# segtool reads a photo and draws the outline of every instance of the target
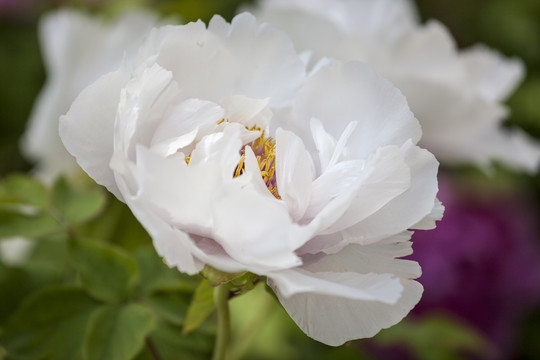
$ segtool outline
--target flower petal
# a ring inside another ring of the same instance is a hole
[[[134,161],[137,145],[150,146],[154,135],[166,112],[177,96],[178,92],[177,86],[172,80],[171,72],[155,64],[134,75],[122,91],[118,107],[118,113],[115,126],[114,147],[115,153],[121,153],[127,158]]]
[[[257,127],[259,129],[268,131],[268,124],[272,114],[271,110],[267,107],[269,101],[266,99],[261,100],[257,99],[251,99],[244,96],[237,95],[233,96],[227,97],[220,101],[220,104],[226,111],[223,117],[228,120],[240,123],[249,129]]]
[[[332,346],[338,346],[350,340],[371,337],[382,329],[387,328],[401,321],[420,300],[423,289],[421,285],[415,281],[402,279],[399,285],[402,289],[401,296],[395,305],[379,301],[359,300],[322,294],[306,293],[300,293],[287,297],[283,296],[278,288],[274,287],[279,300],[291,317],[306,334],[316,340]]]
[[[48,79],[33,107],[20,148],[27,157],[37,162],[37,174],[46,180],[51,180],[59,173],[78,169],[75,160],[66,150],[58,134],[58,119],[69,110],[70,106],[82,90],[103,75],[119,68],[124,59],[131,59],[144,36],[157,21],[157,15],[147,11],[129,11],[110,24],[99,18],[94,18],[84,13],[68,9],[61,9],[44,15],[39,24],[40,43]]]
[[[507,59],[495,51],[481,45],[477,45],[461,52],[460,57],[467,71],[469,82],[474,88],[483,98],[493,102],[505,100],[523,79],[525,71],[523,62],[516,58]]]
[[[270,285],[279,292],[281,296],[288,298],[297,294],[309,294],[328,295],[350,299],[361,300],[378,301],[390,304],[395,304],[401,295],[402,289],[399,280],[391,274],[377,274],[373,273],[361,274],[350,272],[312,272],[301,269],[277,271],[268,274]]]
[[[310,234],[303,234],[302,229],[291,221],[286,208],[276,199],[272,199],[250,187],[243,188],[239,187],[229,191],[221,197],[213,199],[212,210],[212,215],[215,220],[213,230],[215,240],[220,243],[230,256],[239,262],[246,265],[246,269],[253,271],[257,269],[259,274],[267,271],[295,267],[301,264],[300,258],[295,254],[295,250],[299,247],[308,239]]]
[[[287,205],[290,214],[293,220],[299,220],[304,214],[310,202],[311,190],[311,186],[314,174],[313,163],[311,157],[304,147],[302,140],[293,133],[279,128],[276,132],[275,166],[277,187],[280,195]]]
[[[501,161],[506,165],[513,168],[532,172],[538,169],[540,157],[540,147],[537,141],[519,130],[509,130],[500,127],[500,123],[507,115],[506,109],[497,103],[490,102],[461,88],[435,82],[429,82],[417,80],[404,80],[397,85],[404,91],[413,111],[423,123],[424,135],[420,143],[434,153],[440,161],[451,164],[474,162],[488,169],[493,160]]]
[[[387,146],[380,149],[365,162],[351,161],[343,161],[332,167],[313,182],[311,203],[306,212],[307,219],[311,219],[310,227],[315,227],[318,235],[326,235],[343,230],[375,214],[388,203],[409,189],[411,182],[411,176],[409,168],[401,149],[395,146]],[[346,245],[346,239],[342,237],[341,247]],[[333,241],[328,244],[333,247],[337,244]]]
[[[445,209],[440,200],[436,198],[434,207],[431,213],[413,226],[412,229],[423,230],[430,230],[436,228],[436,222],[442,219]]]
[[[372,215],[343,231],[346,236],[359,243],[366,244],[378,238],[396,234],[411,228],[425,217],[431,214],[438,189],[437,181],[435,181],[438,168],[438,163],[432,154],[414,145],[408,141],[402,148],[405,162],[410,169],[411,179],[411,186],[404,192],[396,197]],[[358,238],[358,234],[362,234],[362,238]]]
[[[60,118],[59,134],[66,148],[76,159],[81,168],[85,171],[98,183],[104,186],[122,201],[122,199],[115,181],[113,171],[109,168],[109,163],[113,154],[113,142],[115,118],[122,88],[128,80],[129,73],[123,68],[115,72],[105,75],[84,90],[73,103],[68,113]]]
[[[447,84],[462,84],[466,77],[459,60],[456,44],[448,30],[444,25],[435,20],[431,20],[425,25],[404,34],[395,45],[389,48],[389,52],[385,57],[386,63],[382,66],[373,64],[383,75],[395,82],[396,79],[402,78],[425,79]]]
[[[330,66],[323,68],[310,78],[299,92],[297,97],[298,127],[307,127],[311,118],[318,118],[324,125],[329,134],[338,139],[346,127],[353,121],[358,121],[358,125],[352,135],[355,141],[349,143],[350,156],[359,159],[365,158],[379,147],[387,145],[395,145],[400,146],[410,138],[416,143],[422,134],[418,122],[410,111],[404,96],[389,82],[379,77],[368,65],[357,62],[337,62]]]
[[[226,97],[240,94],[247,97],[257,99],[269,99],[270,106],[281,106],[293,99],[293,93],[305,76],[304,65],[295,52],[292,43],[284,33],[267,25],[258,26],[254,17],[249,14],[241,14],[236,16],[230,25],[217,15],[212,18],[207,30],[202,22],[191,23],[181,27],[163,27],[152,32],[140,53],[138,63],[143,64],[151,59],[174,73],[175,80],[180,84],[186,98],[199,98],[217,102]],[[182,56],[178,57],[178,49],[182,49]]]
[[[394,146],[386,146],[388,147],[379,148],[375,155],[369,158],[366,162],[363,172],[367,174],[363,177],[352,201],[347,209],[339,219],[328,229],[320,233],[322,234],[329,233],[343,230],[363,220],[367,217],[375,213],[393,199],[408,190],[411,184],[411,172],[399,148]]]
[[[420,277],[421,271],[419,264],[415,261],[400,259],[399,258],[412,254],[412,242],[409,241],[413,232],[403,232],[403,233],[389,237],[368,245],[351,244],[342,249],[338,253],[322,255],[320,254],[306,255],[302,257],[305,269],[314,272],[354,272],[364,274],[370,273],[383,274],[393,274],[401,278],[414,279]]]
[[[172,155],[180,149],[190,145],[195,139],[201,126],[210,123],[216,124],[224,117],[224,109],[215,103],[198,99],[188,99],[173,107],[159,124],[153,135],[151,142],[152,148],[166,156]]]

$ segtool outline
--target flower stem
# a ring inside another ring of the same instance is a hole
[[[160,360],[162,359],[158,352],[156,347],[152,340],[148,337],[145,338],[145,343],[154,360]]]
[[[229,299],[229,290],[227,285],[221,285],[214,290],[214,301],[215,302],[218,316],[218,328],[213,356],[211,360],[226,360],[226,354],[230,336],[230,319],[228,299]]]

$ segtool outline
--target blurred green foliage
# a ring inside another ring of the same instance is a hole
[[[189,302],[198,282],[197,278],[186,276],[174,269],[169,269],[156,254],[148,235],[140,226],[127,207],[94,183],[60,179],[48,188],[32,179],[21,175],[11,175],[0,183],[0,219],[8,212],[21,220],[0,222],[0,240],[17,234],[32,238],[35,244],[28,259],[17,265],[0,264],[0,351],[9,359],[145,359],[158,349],[166,354],[165,359],[204,358],[210,356],[215,331],[210,322],[187,336],[182,335],[182,331]],[[113,225],[117,229],[104,231],[101,225],[112,226],[106,220],[113,213],[115,221],[126,219]],[[47,218],[49,222],[36,222],[35,218]],[[174,337],[186,339],[180,342],[170,341]],[[122,231],[127,223],[132,230]],[[164,344],[162,349],[155,344]]]

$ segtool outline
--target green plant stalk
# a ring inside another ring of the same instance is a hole
[[[214,294],[214,300],[216,307],[218,318],[218,326],[214,351],[212,360],[226,360],[227,347],[230,339],[230,317],[228,299],[229,301],[229,290],[226,284],[216,287]]]
[[[231,347],[229,353],[229,360],[241,360],[245,354],[249,349],[253,341],[265,325],[266,325],[264,321],[275,309],[274,304],[274,300],[271,296],[266,294],[261,300],[261,302],[257,309],[256,313],[248,324],[247,324],[236,338],[241,340],[234,342]]]

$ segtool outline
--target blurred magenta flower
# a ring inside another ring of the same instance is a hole
[[[423,274],[419,280],[425,287],[424,297],[414,311],[419,314],[435,310],[446,310],[468,321],[488,336],[497,348],[497,355],[506,358],[510,353],[519,335],[519,320],[540,303],[540,254],[538,229],[535,223],[538,214],[526,201],[515,194],[501,194],[489,193],[487,197],[471,196],[470,191],[460,191],[457,184],[445,179],[440,179],[440,198],[446,208],[444,221],[439,224],[436,230],[428,232],[417,231],[414,236],[415,241],[413,259],[422,264]]]
[[[34,0],[0,0],[0,18],[20,15],[30,10],[32,5],[35,5],[36,1]]]

